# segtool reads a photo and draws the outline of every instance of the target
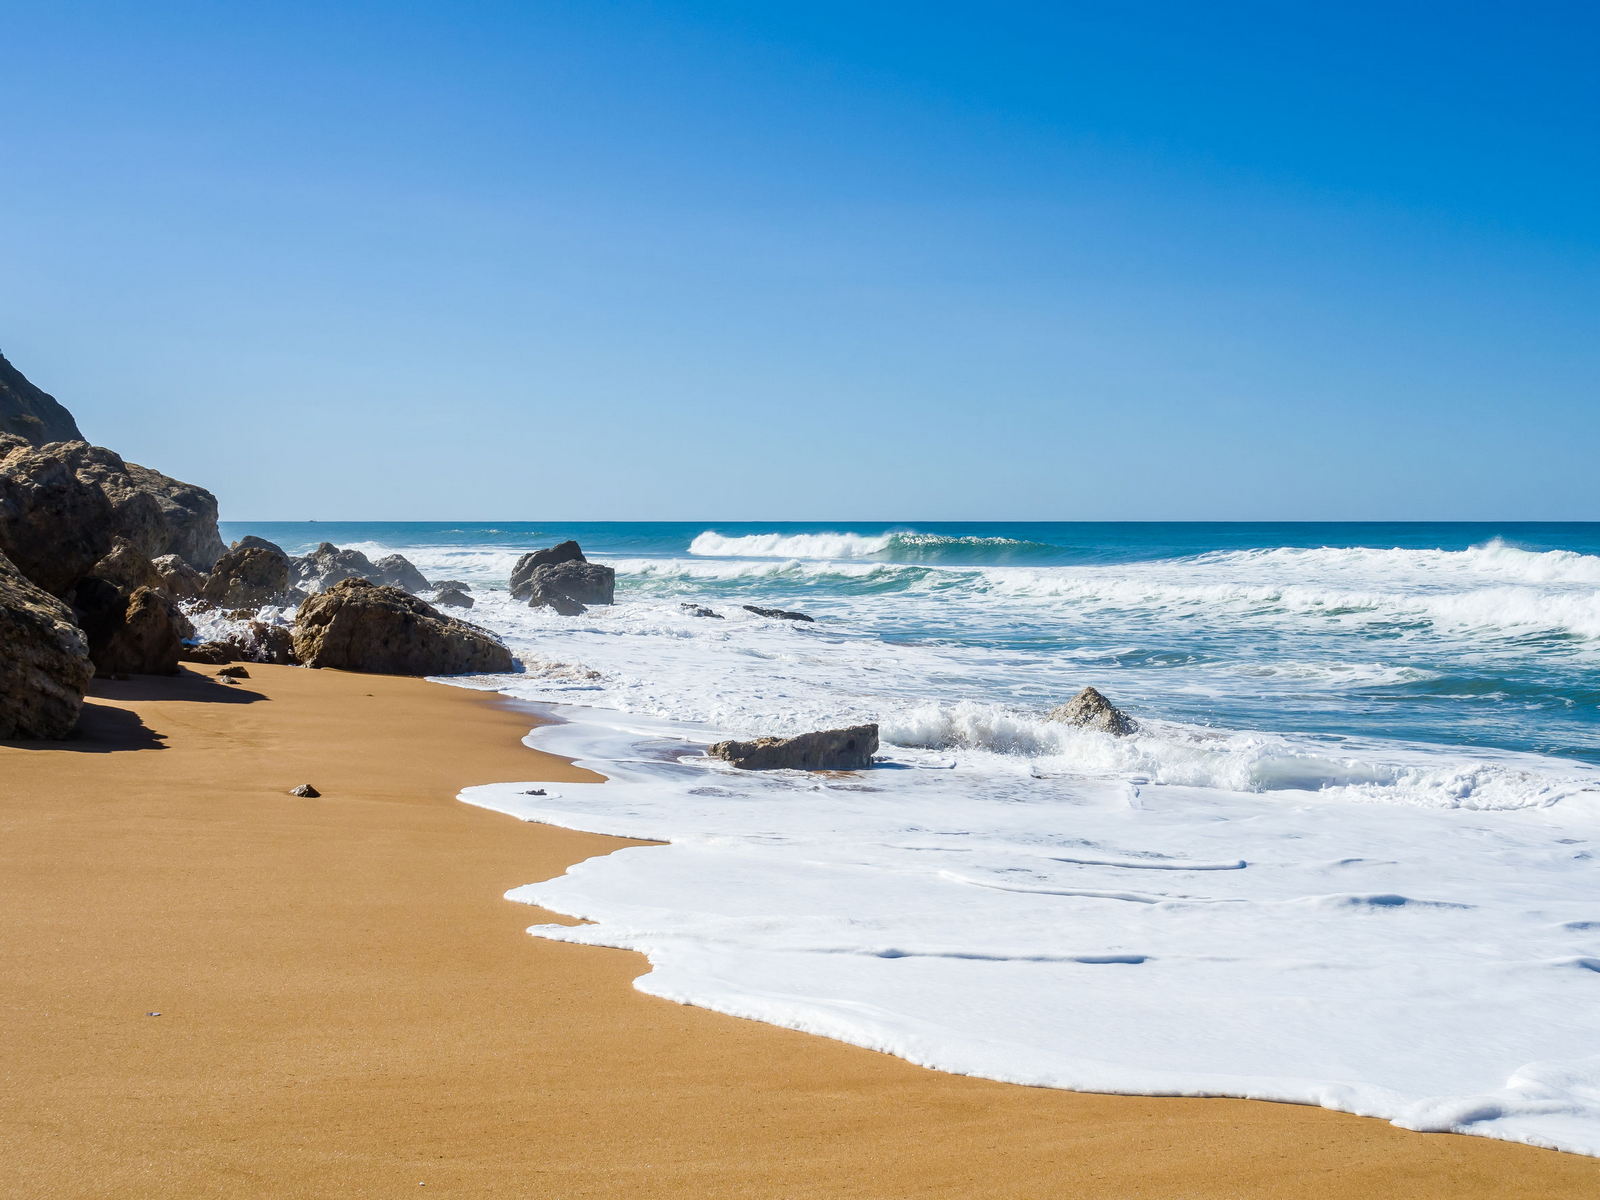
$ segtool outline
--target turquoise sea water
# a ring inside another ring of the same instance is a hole
[[[323,540],[406,552],[431,574],[464,578],[480,589],[503,584],[517,553],[571,537],[594,558],[620,564],[619,600],[782,604],[831,618],[846,636],[1040,662],[1062,653],[1060,691],[1088,681],[1147,714],[1201,725],[1491,747],[1600,762],[1600,524],[940,523],[250,523],[224,524],[229,539],[255,532],[297,553]],[[1009,662],[997,661],[993,679],[930,680],[927,699],[1004,699],[1017,693]]]

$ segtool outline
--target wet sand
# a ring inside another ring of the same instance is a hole
[[[551,916],[501,899],[504,892],[630,842],[512,821],[453,799],[469,783],[595,778],[520,744],[530,716],[494,698],[415,680],[251,666],[251,680],[224,687],[202,666],[180,677],[97,684],[81,737],[67,744],[0,744],[0,899],[3,903],[5,1049],[0,1070],[0,1194],[28,1197],[849,1197],[1366,1198],[1600,1197],[1600,1161],[1462,1136],[1413,1134],[1378,1122],[1306,1107],[1238,1101],[1109,1097],[1024,1088],[928,1071],[880,1054],[644,996],[630,986],[646,965],[637,954],[535,940],[522,930]],[[323,791],[315,801],[286,794],[305,781]]]

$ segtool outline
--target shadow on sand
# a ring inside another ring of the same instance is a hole
[[[165,748],[165,736],[149,728],[137,713],[105,704],[95,704],[93,698],[126,702],[135,701],[242,704],[268,699],[263,693],[183,669],[177,676],[136,676],[123,680],[96,679],[92,683],[73,734],[63,740],[0,740],[0,745],[14,749],[82,753],[106,753],[131,750],[157,750]]]

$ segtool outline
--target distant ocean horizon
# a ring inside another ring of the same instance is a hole
[[[1600,846],[1600,522],[431,522],[224,522],[224,537],[258,534],[297,554],[322,541],[409,557],[428,577],[469,583],[477,603],[465,616],[502,636],[526,665],[521,674],[454,681],[536,701],[562,722],[536,731],[533,744],[579,758],[612,780],[601,788],[474,788],[463,798],[525,818],[672,843],[603,857],[515,895],[592,923],[539,929],[541,935],[642,949],[652,960],[645,991],[887,1050],[944,1069],[1082,1090],[1261,1096],[1381,1115],[1412,1128],[1449,1129],[1600,1154]],[[699,748],[718,737],[792,733],[862,721],[881,725],[883,767],[854,778],[737,773],[704,759]],[[505,583],[520,554],[570,537],[617,572],[617,605],[570,618],[512,602]],[[1091,684],[1140,723],[1136,735],[1119,739],[1050,722],[1048,711]],[[805,611],[815,623],[767,620],[744,605]]]

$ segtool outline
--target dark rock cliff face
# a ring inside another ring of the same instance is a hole
[[[13,434],[35,445],[59,441],[80,441],[84,440],[73,417],[67,409],[24,377],[4,356],[0,354],[0,432]]]
[[[66,604],[27,579],[4,555],[0,553],[0,738],[59,738],[68,735],[76,722],[84,693],[93,672],[87,641]]]

